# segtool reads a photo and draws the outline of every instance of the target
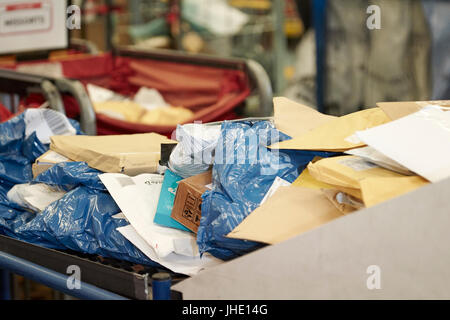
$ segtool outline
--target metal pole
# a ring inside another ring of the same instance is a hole
[[[134,25],[141,24],[143,19],[140,11],[141,5],[141,1],[139,0],[131,0],[129,1],[128,2],[128,7],[130,14],[130,21],[132,25]]]
[[[106,49],[107,51],[111,51],[113,47],[114,26],[114,13],[111,11],[113,7],[113,0],[105,0],[105,3],[108,9],[108,11],[106,15],[106,24],[105,37]]]
[[[80,289],[69,289],[67,285],[68,276],[46,268],[41,266],[17,257],[0,251],[0,267],[2,268],[23,276],[34,281],[41,283],[49,287],[80,299],[107,300],[124,300],[125,298],[114,293],[102,289],[86,283],[82,282]],[[2,294],[4,290],[3,280],[2,282]],[[2,281],[4,276],[2,272]]]
[[[284,73],[287,47],[287,43],[284,26],[285,24],[285,0],[277,0],[272,2],[273,4],[273,17],[275,25],[274,44],[275,57],[274,66],[275,67],[274,71],[275,79],[274,90],[277,94],[281,94],[285,87],[285,77]]]
[[[324,99],[326,92],[326,16],[327,0],[313,0],[313,20],[315,32],[316,46],[316,94],[317,108],[320,112],[325,113]]]
[[[0,300],[11,300],[10,280],[10,274],[7,270],[1,269],[0,270]]]
[[[182,43],[182,38],[183,38],[181,25],[182,23],[182,17],[181,13],[182,9],[182,5],[181,0],[169,0],[169,9],[171,17],[170,26],[170,33],[173,40],[173,44],[176,50],[184,51]]]

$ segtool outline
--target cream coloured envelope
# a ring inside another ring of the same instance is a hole
[[[439,101],[420,101],[398,102],[381,102],[377,103],[377,106],[382,109],[391,120],[396,120],[416,112],[420,110],[425,106],[434,105],[441,106],[445,108],[450,108],[450,100],[441,100]]]
[[[302,135],[311,130],[331,120],[336,119],[336,117],[324,114],[323,114],[312,108],[295,102],[284,97],[276,97],[273,99],[274,105],[274,120],[276,128],[282,132],[292,137],[296,137]]]
[[[396,120],[403,117],[418,111],[423,107],[421,105],[415,102],[380,102],[376,104],[376,105],[385,112],[388,117],[392,120]]]
[[[419,188],[429,183],[429,182],[419,176],[405,176],[403,177],[399,177],[391,178],[387,177],[383,178],[370,178],[360,181],[361,191],[363,200],[366,207],[370,207],[380,203],[404,194]]]
[[[262,205],[255,210],[249,215],[232,231],[226,236],[230,238],[243,239],[271,244],[275,244],[283,241],[315,228],[332,220],[344,216],[325,195],[321,190],[317,190],[293,186],[287,187],[280,187],[277,192]]]
[[[368,162],[361,158],[356,156],[337,156],[339,157],[326,158],[308,165],[308,170],[313,177],[318,180],[333,185],[342,186],[347,188],[360,189],[359,181],[369,178],[388,177],[402,177],[403,175],[380,167],[375,164]]]
[[[328,190],[335,189],[336,186],[320,181],[314,178],[309,172],[307,167],[300,175],[292,184],[294,186],[307,188],[319,190]],[[339,189],[341,191],[354,196],[358,198],[362,197],[359,189],[347,188],[340,186]]]
[[[350,149],[364,146],[365,144],[360,141],[354,141],[350,138],[356,131],[363,130],[370,128],[389,122],[390,120],[384,112],[378,107],[369,109],[349,114],[329,121],[299,136],[294,137],[293,139],[284,141],[270,146],[270,148],[277,149],[310,150],[316,150],[342,152]],[[297,126],[301,126],[300,122]]]

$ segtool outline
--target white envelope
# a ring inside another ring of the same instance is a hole
[[[358,156],[381,167],[406,175],[413,175],[413,173],[406,168],[395,161],[387,157],[373,148],[368,146],[366,147],[358,148],[349,150],[344,153],[348,154]]]
[[[437,182],[450,176],[450,113],[442,111],[438,108],[423,108],[422,110],[392,122],[362,131],[356,133],[359,139],[379,152],[419,175],[432,182]]]
[[[223,263],[224,262],[208,254],[204,254],[201,258],[200,256],[192,257],[172,253],[162,258],[157,255],[154,250],[135,230],[132,225],[116,228],[122,235],[132,243],[148,257],[153,261],[158,263],[171,270],[174,272],[192,276],[204,269]]]
[[[107,173],[99,175],[101,180],[127,219],[141,237],[154,249],[157,256],[161,258],[173,253],[190,257],[194,257],[199,256],[198,247],[196,241],[196,237],[190,232],[159,226],[153,222],[159,198],[163,179],[163,175],[153,174],[142,174],[135,177],[130,177],[123,174]]]

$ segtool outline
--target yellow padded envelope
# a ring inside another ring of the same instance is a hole
[[[325,195],[322,191],[318,190],[292,186],[280,187],[275,194],[271,197],[262,205],[245,218],[234,230],[226,236],[230,238],[243,239],[271,244],[276,244],[300,234],[306,232],[335,219],[344,216],[332,203]]]
[[[270,146],[270,148],[277,149],[310,150],[316,150],[342,152],[350,149],[364,146],[364,143],[357,141],[352,141],[347,138],[353,135],[356,131],[363,130],[389,122],[390,120],[386,114],[378,107],[369,109],[349,114],[329,121],[301,135],[285,141]],[[301,122],[297,125],[301,126]]]
[[[360,183],[363,200],[366,207],[370,207],[387,200],[394,198],[419,188],[429,183],[428,181],[419,176],[403,176],[405,177],[393,178],[370,178],[362,180]]]
[[[314,163],[310,163],[308,167],[310,174],[317,180],[333,185],[337,189],[349,194],[363,201],[366,207],[369,207],[418,188],[428,183],[427,181],[417,176],[406,176],[380,167],[370,163],[356,156],[342,156],[338,157],[326,158]],[[352,193],[354,189],[359,189],[359,193]]]
[[[321,181],[315,179],[309,172],[308,168],[307,168],[303,170],[303,171],[300,175],[292,184],[294,186],[307,188],[319,190],[322,189],[332,189],[335,187],[331,185]]]
[[[319,190],[331,190],[336,188],[336,186],[318,180],[313,177],[309,172],[307,167],[296,180],[291,184],[294,186],[307,188]],[[341,187],[340,185],[339,190],[353,196],[359,199],[362,197],[361,192],[359,189]]]

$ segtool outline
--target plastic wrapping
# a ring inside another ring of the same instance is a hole
[[[221,125],[205,125],[194,123],[195,124],[178,125],[176,132],[176,140],[179,142],[172,152],[168,164],[171,171],[184,178],[186,178],[208,171],[213,163],[214,158],[213,153],[218,141],[220,134]]]
[[[265,146],[290,138],[277,130],[269,121],[253,122],[223,122],[222,130],[216,150],[213,168],[213,189],[202,194],[202,214],[197,239],[199,247],[201,253],[208,252],[221,259],[227,260],[259,248],[262,244],[244,240],[232,239],[224,237],[231,231],[258,206],[270,188],[277,176],[292,183],[311,160],[316,156],[326,157],[335,154],[327,152],[297,151],[286,151],[270,150]]]
[[[29,210],[36,213],[44,210],[47,206],[63,197],[66,193],[58,188],[52,187],[46,184],[38,183],[27,183],[25,184],[16,184],[7,194],[8,200],[19,205],[20,206]]]
[[[7,199],[7,193],[15,184],[30,182],[32,178],[31,163],[49,147],[39,142],[34,134],[25,140],[25,125],[22,114],[0,125],[0,202],[0,233],[20,240],[54,249],[69,249],[85,253],[100,255],[152,266],[159,266],[148,258],[120,234],[116,229],[129,224],[123,219],[116,219],[111,217],[120,211],[114,201],[98,178],[100,172],[87,166],[85,162],[74,162],[62,163],[55,165],[37,177],[32,183],[44,183],[68,191],[61,199],[50,204],[39,214],[32,213]],[[80,126],[75,126],[78,131]]]
[[[43,143],[37,138],[36,133],[32,133],[28,138],[25,134],[26,127],[25,120],[25,112],[8,121],[0,124],[0,181],[2,187],[8,190],[15,184],[20,184],[29,182],[32,178],[32,171],[31,166],[38,157],[48,150],[48,145]],[[82,134],[79,124],[76,121],[68,119],[77,132],[77,134]]]
[[[24,113],[6,122],[0,124],[0,178],[2,187],[6,187],[10,188],[15,184],[29,182],[32,178],[31,164],[39,155],[48,150],[48,146],[43,145],[37,138],[35,133],[31,135],[27,138],[25,138],[25,128]]]

